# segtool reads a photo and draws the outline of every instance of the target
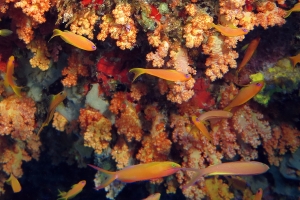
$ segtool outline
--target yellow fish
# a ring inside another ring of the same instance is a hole
[[[228,37],[241,36],[246,34],[250,31],[248,29],[242,28],[236,28],[228,27],[220,25],[217,25],[213,23],[209,24],[213,27],[223,35]]]
[[[239,65],[237,71],[238,74],[246,65],[253,55],[260,41],[260,37],[253,39],[248,46],[248,47],[245,53],[242,61]]]
[[[179,81],[184,82],[189,80],[192,78],[190,74],[185,74],[181,72],[175,70],[163,69],[150,69],[138,68],[134,68],[129,71],[129,72],[133,72],[135,75],[133,79],[134,82],[136,78],[145,73],[148,74],[152,75],[165,80],[172,81]]]
[[[57,106],[66,98],[66,93],[67,92],[63,91],[61,92],[56,95],[54,95],[52,99],[49,107],[48,110],[47,116],[45,121],[44,121],[37,134],[39,135],[43,129],[43,128],[49,124],[52,119]]]
[[[121,170],[114,172],[108,171],[90,164],[88,165],[91,167],[106,174],[107,174],[108,178],[103,182],[103,184],[95,188],[97,190],[101,189],[107,186],[115,180],[117,179],[123,182],[128,183],[132,183],[132,182],[148,180],[155,179],[171,175],[182,169],[180,165],[176,163],[167,161],[163,161],[165,162],[152,162],[148,163],[129,166]]]
[[[300,62],[300,53],[295,56],[289,57],[290,61],[291,60],[293,67],[297,66],[295,65]]]
[[[22,189],[20,184],[16,177],[15,177],[12,173],[7,181],[6,179],[6,183],[12,186],[12,189],[14,193],[17,193],[21,191],[21,189]]]
[[[63,192],[59,191],[59,195],[57,196],[61,197],[56,200],[66,200],[70,199],[74,197],[79,193],[80,193],[86,184],[86,182],[87,181],[83,180],[78,183],[72,186],[72,188],[67,192]]]
[[[295,4],[293,8],[287,11],[286,15],[283,17],[286,18],[293,12],[299,12],[300,10],[300,3],[296,3],[298,4]]]
[[[257,82],[253,82],[241,89],[239,93],[237,95],[230,103],[226,108],[224,108],[225,111],[229,111],[234,107],[239,106],[245,103],[255,96],[264,86],[264,81],[255,81]]]
[[[210,141],[212,141],[212,138],[209,133],[206,127],[203,123],[203,122],[199,120],[200,119],[195,116],[192,116],[192,120],[194,124],[203,135]]]
[[[58,36],[60,36],[63,40],[69,44],[70,44],[78,48],[88,51],[95,51],[96,49],[96,48],[95,44],[86,38],[82,36],[76,34],[68,31],[64,31],[64,32],[58,29],[54,29],[53,32],[53,34],[49,40],[50,41],[53,37]]]
[[[13,32],[11,30],[5,29],[1,29],[0,32],[0,36],[4,36],[3,37],[11,35]]]
[[[15,59],[14,56],[10,56],[7,63],[7,67],[5,76],[4,80],[4,84],[6,87],[10,86],[13,90],[16,95],[20,97],[22,96],[21,93],[21,88],[23,87],[17,87],[19,86],[15,85],[14,80],[15,78],[13,77],[14,71],[14,63]]]
[[[263,163],[254,161],[236,161],[234,162],[230,162],[213,165],[203,169],[194,170],[192,169],[186,169],[196,171],[196,173],[194,177],[185,185],[182,187],[184,188],[188,187],[194,184],[197,180],[203,176],[206,177],[206,176],[219,175],[255,175],[265,173],[269,168],[268,166]]]

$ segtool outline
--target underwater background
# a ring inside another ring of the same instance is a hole
[[[92,199],[141,200],[156,192],[161,194],[160,200],[203,199],[284,200],[300,199],[300,21],[300,3],[296,1],[270,0],[90,0],[0,0],[0,200],[25,200],[80,199],[87,200]],[[248,176],[226,176],[219,171],[206,177],[202,176],[191,187],[183,188],[194,176],[195,172],[181,169],[168,176],[161,175],[153,180],[145,180],[128,183],[116,180],[103,189],[95,190],[110,176],[91,168],[89,164],[114,172],[140,164],[169,161],[197,171],[222,163],[231,163],[234,170],[234,161],[256,161],[266,164],[270,169],[260,175],[250,171]],[[79,186],[80,181],[87,181],[83,186]],[[19,182],[21,191],[15,191]],[[70,194],[73,185],[76,193]],[[225,118],[221,113],[227,112]]]

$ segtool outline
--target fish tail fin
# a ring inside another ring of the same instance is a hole
[[[14,86],[12,88],[14,92],[17,96],[22,97],[21,91],[22,89],[22,87]]]
[[[53,35],[51,37],[48,41],[49,42],[53,37],[60,36],[62,32],[62,31],[58,29],[54,29],[53,31]]]
[[[286,15],[283,17],[285,18],[289,17],[292,12],[293,11],[287,11]]]
[[[134,68],[132,69],[128,72],[133,72],[135,75],[132,82],[134,82],[136,78],[145,73],[145,70],[142,68]]]
[[[58,189],[59,195],[58,193],[58,197],[61,197],[56,200],[66,200],[66,197],[64,197],[67,193],[63,191],[63,192]]]
[[[108,176],[106,180],[99,186],[94,189],[98,190],[104,188],[114,181],[117,177],[117,176],[116,172],[114,172],[108,171],[93,165],[89,164],[87,164],[91,167],[106,174]]]
[[[14,193],[16,193],[20,192],[22,188],[18,180],[15,178],[15,180],[11,182],[12,189]]]
[[[202,169],[198,169],[196,172],[196,173],[187,184],[183,185],[183,187],[181,188],[186,189],[188,187],[192,186],[197,180],[203,176],[204,176],[204,170]],[[190,170],[192,169],[188,169],[188,168],[185,170]]]

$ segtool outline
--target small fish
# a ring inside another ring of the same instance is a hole
[[[62,191],[58,190],[59,191],[59,195],[57,196],[61,197],[56,200],[66,200],[70,199],[74,197],[81,192],[85,185],[86,185],[86,181],[84,180],[83,180],[78,183],[72,186],[70,190],[67,192],[60,192]]]
[[[88,51],[95,51],[96,49],[96,48],[95,44],[86,38],[82,36],[76,34],[68,31],[62,31],[58,29],[54,29],[53,32],[53,34],[49,40],[50,41],[53,37],[58,36],[60,36],[63,40],[69,44],[70,44],[78,48]]]
[[[300,10],[300,3],[298,3],[294,5],[294,7],[287,11],[286,15],[283,17],[286,18],[293,12],[299,12]]]
[[[224,108],[225,111],[229,111],[234,107],[239,106],[245,103],[255,96],[264,86],[264,81],[255,81],[257,82],[253,82],[241,89],[239,93],[237,95],[230,103],[226,108]]]
[[[194,124],[203,135],[210,141],[212,141],[212,138],[209,133],[206,127],[202,122],[203,121],[198,120],[200,119],[195,116],[192,116],[192,120]]]
[[[22,87],[17,87],[19,86],[15,85],[14,80],[15,78],[13,77],[14,71],[14,66],[15,68],[14,63],[15,59],[14,56],[10,56],[7,63],[7,67],[5,76],[4,80],[4,84],[7,88],[9,85],[17,96],[22,97],[21,92]]]
[[[6,179],[6,183],[12,186],[12,189],[14,193],[17,193],[21,191],[21,189],[22,189],[20,184],[16,177],[15,177],[12,173],[7,181]]]
[[[135,75],[133,79],[134,82],[136,78],[145,73],[148,74],[170,81],[179,81],[184,82],[189,80],[192,78],[190,74],[185,74],[181,72],[175,70],[163,69],[150,69],[138,68],[134,68],[129,71],[129,72],[133,72]]]
[[[182,187],[186,188],[193,185],[200,177],[204,176],[204,177],[208,176],[217,175],[255,175],[265,173],[269,168],[268,166],[263,163],[254,161],[238,161],[234,162],[230,162],[213,165],[203,169],[198,169],[195,175],[187,184]]]
[[[253,39],[248,46],[246,51],[245,53],[242,61],[238,67],[237,72],[238,73],[244,68],[253,55],[260,41],[260,37],[256,37],[258,38]]]
[[[217,25],[213,23],[209,24],[213,27],[223,35],[228,37],[241,36],[246,34],[250,31],[247,29],[243,28],[239,28],[235,27],[237,28],[228,27],[220,25]]]
[[[40,134],[44,127],[48,125],[52,119],[57,106],[66,98],[66,93],[67,92],[63,91],[59,93],[58,94],[53,96],[49,107],[48,110],[47,116],[46,119],[41,126],[37,134],[38,135]]]
[[[159,200],[161,196],[161,194],[160,193],[157,193],[153,194],[149,196],[147,198],[141,199],[144,200]]]
[[[4,36],[3,37],[11,35],[13,32],[11,30],[5,29],[1,29],[0,32],[0,36]]]
[[[291,61],[294,68],[297,64],[298,63],[300,62],[300,53],[295,56],[289,57],[289,58]]]
[[[225,118],[231,118],[233,114],[231,112],[222,110],[212,110],[214,111],[209,111],[204,113],[200,115],[199,120],[199,121],[203,121],[212,119]]]
[[[103,184],[95,188],[97,190],[101,189],[107,186],[115,180],[117,179],[123,182],[128,183],[132,183],[132,182],[148,180],[155,179],[171,175],[182,169],[180,165],[176,163],[167,161],[163,162],[152,162],[148,163],[129,166],[121,170],[114,172],[108,171],[90,164],[88,165],[91,167],[106,174],[107,174],[108,178],[103,182]]]
[[[263,192],[262,188],[259,188],[255,195],[253,200],[261,200],[262,198]]]

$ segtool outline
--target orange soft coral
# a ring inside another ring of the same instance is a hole
[[[87,67],[83,62],[83,55],[81,54],[73,53],[68,59],[68,66],[63,69],[62,74],[63,76],[67,76],[62,79],[62,84],[67,87],[71,87],[76,85],[78,80],[78,77],[81,76],[85,77],[89,76],[89,71]]]
[[[20,98],[16,96],[11,96],[0,102],[0,135],[9,135],[15,139],[25,140],[29,138],[33,133],[35,122],[34,116],[36,109],[34,101],[30,98],[26,97]]]
[[[108,14],[103,16],[102,18],[102,22],[100,26],[101,32],[97,35],[97,39],[100,40],[104,41],[108,35],[109,33],[111,37],[112,38],[116,40],[117,40],[117,46],[119,46],[121,50],[128,49],[132,49],[136,42],[137,29],[135,26],[134,21],[131,17],[130,19],[131,13],[131,5],[127,3],[118,3],[115,8],[112,12],[112,15]]]
[[[169,154],[171,146],[171,141],[168,139],[167,134],[165,131],[165,123],[166,117],[161,113],[157,110],[156,105],[151,105],[146,108],[144,112],[145,112],[145,118],[152,121],[152,125],[151,132],[150,136],[145,136],[142,141],[142,147],[139,151],[136,157],[138,159],[142,162],[144,163],[156,161],[162,161],[167,160],[167,158]]]
[[[44,16],[45,12],[47,12],[50,8],[51,3],[50,0],[32,1],[34,0],[23,0],[19,1],[13,0],[8,0],[11,2],[15,2],[14,5],[14,7],[19,8],[21,8],[23,12],[24,13],[28,16],[30,17],[36,22],[40,24],[40,23],[44,23],[46,20]]]
[[[31,50],[31,52],[35,55],[30,59],[30,63],[33,68],[38,67],[43,71],[47,70],[50,66],[50,61],[49,56],[50,58],[50,54],[48,51],[45,40],[41,38],[36,38],[36,39],[30,42],[27,46],[27,48]]]
[[[116,119],[115,125],[117,129],[118,134],[123,135],[125,135],[126,139],[130,142],[134,139],[138,141],[140,141],[142,137],[143,134],[141,122],[138,116],[138,114],[133,104],[127,101],[126,99],[127,93],[118,92],[114,94],[110,107],[109,106],[110,111],[118,115]]]
[[[101,154],[103,150],[107,148],[112,138],[111,135],[111,122],[107,119],[100,113],[96,110],[91,108],[87,108],[85,109],[81,109],[80,112],[79,120],[80,124],[81,132],[84,138],[84,146],[88,146],[93,148],[97,154]]]
[[[289,151],[293,154],[300,146],[300,131],[287,124],[282,124],[279,126],[277,126],[272,129],[272,137],[265,141],[263,146],[267,154],[269,163],[275,165],[275,166],[279,166],[280,162],[283,158],[287,151]]]

